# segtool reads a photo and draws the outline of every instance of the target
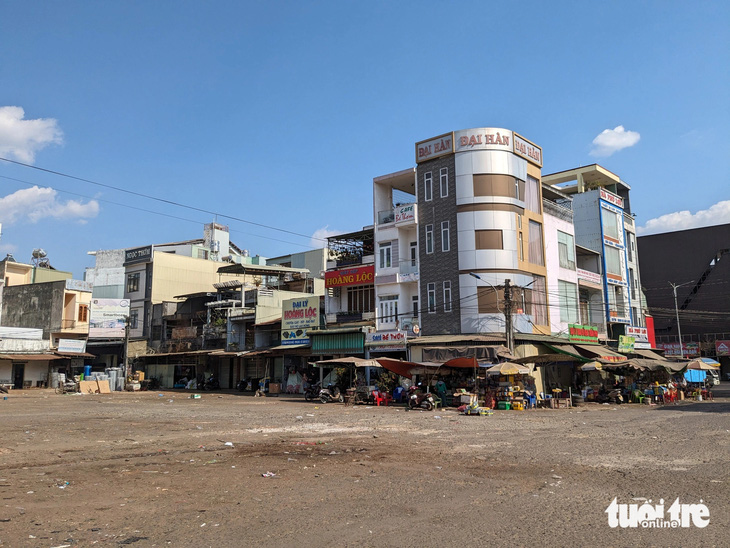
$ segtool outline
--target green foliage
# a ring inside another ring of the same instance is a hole
[[[381,373],[377,384],[380,391],[392,392],[396,386],[397,382],[397,375],[392,372],[389,371]]]

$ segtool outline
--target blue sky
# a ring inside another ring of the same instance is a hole
[[[0,21],[0,156],[106,185],[101,186],[0,161],[0,256],[10,253],[27,263],[35,246],[46,249],[52,265],[80,277],[93,260],[85,252],[202,237],[204,223],[214,220],[213,212],[297,233],[293,235],[219,216],[231,228],[232,240],[252,253],[271,256],[309,249],[311,236],[355,230],[372,223],[372,177],[414,166],[414,143],[448,131],[476,127],[502,127],[515,130],[544,148],[544,174],[598,162],[632,186],[632,206],[640,226],[655,232],[730,222],[729,169],[730,10],[728,2],[367,2],[32,2],[5,0]],[[116,187],[198,208],[201,212],[110,189]]]

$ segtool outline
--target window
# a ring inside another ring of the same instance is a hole
[[[448,169],[449,168],[445,167],[440,169],[440,197],[443,198],[448,196]]]
[[[632,315],[631,320],[633,325],[640,325],[640,322],[638,316],[638,310],[636,307],[632,307],[631,310]]]
[[[417,267],[417,263],[418,263],[417,259],[418,255],[417,242],[411,242],[410,245],[410,266],[414,268]]]
[[[414,318],[418,318],[419,306],[419,297],[417,296],[413,296],[412,299],[412,314]]]
[[[503,249],[503,234],[502,230],[475,230],[475,246],[477,250],[494,249]]]
[[[576,290],[577,290],[576,284],[560,280],[558,280],[560,311],[560,321],[568,323],[578,323],[578,303]]]
[[[619,242],[619,219],[616,213],[605,208],[601,208],[602,215],[604,236]]]
[[[633,234],[632,233],[628,233],[628,235],[629,245],[627,249],[628,253],[628,261],[630,262],[634,262],[634,257],[633,259],[635,247],[635,238]]]
[[[202,249],[198,249],[197,252],[197,258],[202,259],[208,259],[208,250]]]
[[[433,231],[433,225],[430,224],[425,226],[426,254],[431,254],[434,252]]]
[[[391,296],[384,296],[379,298],[380,303],[380,321],[383,323],[395,323],[398,319],[398,295],[393,295]]]
[[[129,323],[130,329],[137,329],[138,327],[138,310],[131,310],[130,312]]]
[[[502,313],[502,310],[500,306],[500,301],[501,297],[498,291],[490,285],[486,286],[478,281],[477,290],[477,305],[479,314],[493,314]]]
[[[379,244],[379,260],[380,258],[379,267],[382,268],[390,268],[392,265],[392,246],[391,242]]]
[[[558,246],[560,267],[572,270],[575,270],[576,266],[575,261],[575,253],[574,240],[572,235],[564,232],[558,231]]]
[[[605,250],[606,273],[611,274],[620,278],[623,279],[623,275],[621,267],[621,263],[620,259],[621,251],[617,248],[606,245]]]
[[[442,252],[448,252],[450,249],[450,238],[449,221],[443,221],[441,224],[441,236]]]
[[[631,299],[635,300],[637,298],[636,295],[636,286],[637,286],[633,268],[629,268],[629,282],[631,294]]]
[[[436,313],[436,283],[427,283],[428,311],[430,313]]]
[[[539,184],[538,180],[528,175],[525,186],[525,205],[526,209],[537,214],[541,213],[540,194]]]
[[[78,321],[81,322],[88,322],[88,312],[89,308],[88,305],[84,304],[80,304],[79,306],[78,317]]]
[[[519,242],[519,259],[520,261],[524,261],[524,248],[523,233],[521,232],[520,231],[518,236]]]
[[[374,311],[374,290],[373,286],[356,286],[347,288],[348,312],[359,313],[368,313]]]
[[[428,172],[424,174],[424,201],[432,201],[432,172]]]
[[[444,312],[452,312],[452,302],[451,285],[451,281],[443,281]]]
[[[548,325],[547,304],[547,298],[545,286],[545,278],[541,276],[535,276],[529,288],[524,290],[525,306],[525,310],[529,309],[533,319],[533,323],[537,325]]]
[[[139,290],[140,272],[135,272],[137,273],[132,273],[127,275],[127,286],[126,291],[129,293],[140,291]]]
[[[530,263],[542,266],[544,266],[544,262],[542,242],[542,227],[540,223],[530,220],[529,223],[529,230],[528,259]]]

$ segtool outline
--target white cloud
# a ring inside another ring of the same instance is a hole
[[[593,141],[593,148],[589,155],[600,157],[607,157],[622,149],[633,146],[640,141],[640,133],[633,131],[628,131],[622,126],[618,126],[613,129],[607,129],[600,133]]]
[[[11,106],[0,107],[0,156],[26,163],[33,163],[36,153],[50,144],[61,144],[63,140],[63,134],[55,119],[24,119],[25,113],[23,107]]]
[[[343,233],[340,231],[330,230],[328,225],[323,227],[318,229],[314,232],[310,241],[310,246],[316,248],[324,248],[327,244],[326,239],[331,236]]]
[[[730,200],[718,202],[707,209],[699,211],[694,214],[687,210],[666,214],[653,219],[648,220],[643,227],[637,227],[637,231],[640,235],[644,235],[675,231],[711,226],[730,223]]]
[[[26,219],[32,223],[48,218],[66,220],[75,220],[81,223],[86,223],[88,219],[96,217],[99,211],[99,204],[95,199],[85,203],[73,200],[64,202],[58,199],[57,193],[54,189],[35,186],[28,189],[23,189],[4,197],[0,198],[0,218],[4,223],[11,224]]]

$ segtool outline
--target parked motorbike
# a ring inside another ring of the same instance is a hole
[[[319,382],[310,385],[305,389],[304,396],[305,401],[312,401],[320,397],[321,387]]]
[[[409,395],[408,404],[409,409],[423,408],[429,411],[433,410],[435,406],[435,401],[432,393],[419,393],[415,386],[411,386],[409,390],[410,391]]]
[[[331,384],[326,388],[322,388],[319,392],[319,398],[322,403],[337,402],[344,403],[344,397],[341,393],[338,387]]]
[[[252,382],[250,378],[246,378],[239,381],[237,385],[237,390],[242,392],[245,391],[249,391],[253,390],[252,386],[253,386]]]
[[[216,390],[220,390],[220,384],[217,378],[215,378],[212,374],[205,382],[202,389],[210,391]]]

